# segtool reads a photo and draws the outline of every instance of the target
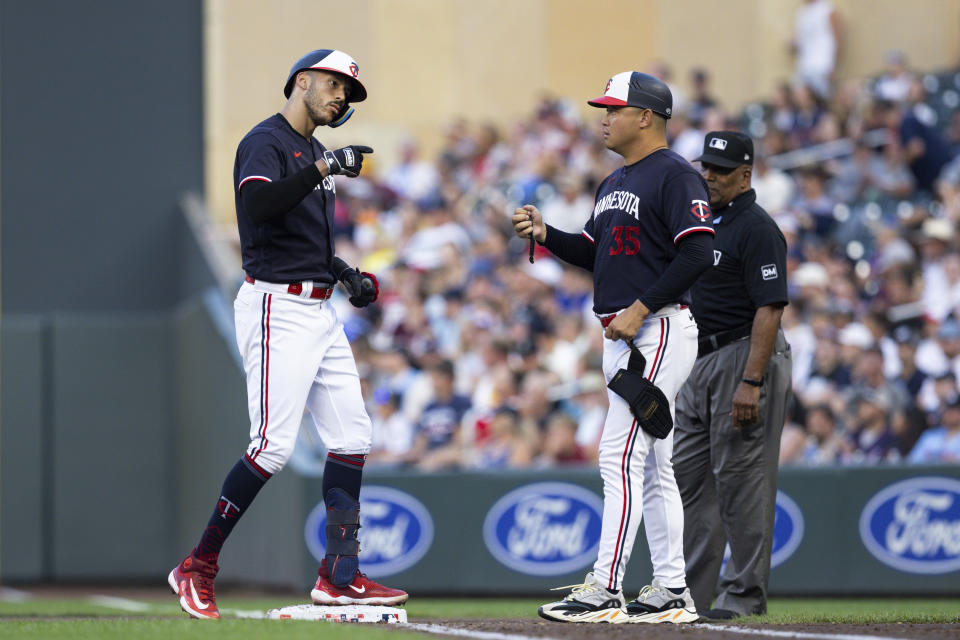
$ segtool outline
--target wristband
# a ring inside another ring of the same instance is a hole
[[[742,382],[754,387],[761,387],[763,384],[762,380],[756,380],[745,377],[741,379]]]

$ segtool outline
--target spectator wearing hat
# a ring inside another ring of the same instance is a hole
[[[698,611],[707,618],[729,618],[766,612],[780,439],[791,391],[791,352],[779,324],[787,301],[786,242],[774,220],[757,204],[751,181],[754,152],[752,139],[736,131],[714,131],[707,134],[699,160],[709,191],[715,236],[713,266],[692,286],[692,308],[700,329],[698,357],[677,401],[674,466],[684,508],[684,549],[688,580]],[[732,556],[720,577],[724,548],[729,541]],[[720,578],[716,609],[710,608]]]
[[[855,399],[853,416],[848,433],[853,450],[847,461],[853,463],[894,461],[899,459],[899,452],[891,424],[895,408],[887,397],[875,390],[863,390]]]

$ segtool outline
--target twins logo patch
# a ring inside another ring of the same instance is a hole
[[[761,266],[761,274],[763,280],[772,280],[778,278],[778,273],[777,268],[775,264],[770,264]]]
[[[433,542],[434,526],[430,514],[421,502],[407,493],[386,486],[369,485],[362,488],[360,496],[361,507],[359,540],[361,549],[359,557],[363,570],[372,577],[381,577],[396,574],[413,566],[423,558]],[[325,557],[326,531],[326,505],[321,501],[308,514],[304,531],[307,547],[318,563]]]
[[[699,219],[703,221],[707,220],[711,215],[711,211],[709,205],[709,203],[703,200],[696,199],[691,201],[692,206],[690,211]]]
[[[501,564],[517,572],[535,576],[547,576],[560,575],[584,568],[596,559],[601,530],[603,505],[602,500],[593,492],[572,484],[555,482],[529,484],[511,491],[499,499],[489,510],[483,523],[483,536],[486,547]]]
[[[930,476],[913,478],[895,483],[880,491],[868,501],[861,514],[859,522],[860,537],[868,551],[883,564],[903,572],[928,575],[949,573],[960,569],[960,481],[951,478]]]
[[[359,72],[359,68],[357,64],[354,62],[352,60],[349,66],[349,70],[351,74],[354,78],[358,77]]]

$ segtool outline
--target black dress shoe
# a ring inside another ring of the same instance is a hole
[[[720,608],[707,609],[709,610],[699,612],[701,619],[705,619],[708,621],[726,621],[735,619],[741,616],[740,614],[734,611]]]

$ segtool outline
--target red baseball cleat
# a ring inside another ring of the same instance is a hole
[[[319,605],[397,605],[405,603],[408,598],[408,594],[401,590],[386,587],[370,579],[358,570],[351,582],[343,587],[337,587],[330,582],[325,558],[321,563],[315,587],[311,591],[311,596],[314,604]]]
[[[216,619],[220,618],[214,595],[214,580],[220,568],[215,564],[204,562],[191,554],[169,573],[168,583],[174,594],[179,595],[181,608],[193,618],[202,619]]]

